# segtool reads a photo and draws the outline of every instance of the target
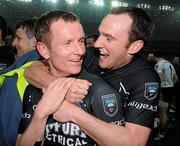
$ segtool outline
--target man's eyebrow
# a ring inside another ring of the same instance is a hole
[[[111,37],[109,38],[116,39],[110,34],[109,34],[102,32],[102,35],[106,37]]]
[[[79,41],[83,39],[84,40],[85,40],[85,36],[82,36],[79,40]]]
[[[19,35],[16,34],[14,37],[16,38],[20,38]]]

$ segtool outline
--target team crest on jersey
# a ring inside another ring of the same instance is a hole
[[[144,96],[149,100],[151,100],[155,98],[156,96],[157,98],[158,87],[159,89],[158,83],[156,82],[148,82],[150,83],[145,83],[145,87]]]
[[[115,94],[106,94],[108,95],[103,95],[102,98],[104,111],[107,115],[112,117],[113,116],[117,113],[118,109],[118,106]]]

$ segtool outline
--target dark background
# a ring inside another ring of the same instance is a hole
[[[43,13],[47,11],[56,9],[67,10],[74,12],[75,14],[79,16],[84,27],[86,34],[97,32],[98,27],[102,19],[108,12],[111,7],[111,0],[104,0],[104,6],[99,6],[91,4],[92,0],[79,0],[79,3],[70,5],[64,0],[59,0],[55,3],[50,2],[50,0],[33,0],[30,2],[24,2],[21,0],[0,0],[0,15],[4,17],[8,23],[9,27],[14,31],[16,23],[21,20],[34,17],[39,17]],[[146,3],[148,8],[145,8],[151,15],[156,25],[156,28],[152,39],[148,46],[145,50],[146,53],[159,50],[164,52],[165,54],[170,56],[175,55],[180,55],[180,0],[124,0],[118,1],[122,4],[128,4],[128,6],[134,6],[138,7]],[[163,6],[167,7],[171,10],[159,10]]]

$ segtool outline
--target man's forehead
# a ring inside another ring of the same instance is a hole
[[[119,26],[118,25],[124,26],[128,24],[131,24],[132,23],[132,19],[128,14],[124,13],[122,14],[115,14],[117,15],[113,14],[109,14],[103,19],[101,24],[103,25],[104,24],[114,25],[117,26],[115,25]]]
[[[54,30],[53,29],[57,30],[57,29],[58,28],[62,28],[60,29],[58,29],[59,30],[69,29],[70,28],[77,27],[84,32],[83,28],[80,22],[78,21],[64,21],[63,19],[59,19],[56,21],[52,22],[50,26],[50,30]]]
[[[85,37],[85,34],[83,29],[81,23],[80,23],[77,21],[70,22],[66,22],[62,20],[58,20],[60,21],[53,22],[50,27],[50,32],[52,33],[50,33],[52,38],[58,38],[60,42],[61,41],[67,41],[77,39],[81,39]]]
[[[26,27],[21,27],[17,29],[16,30],[16,34],[19,34],[24,35],[25,34],[26,36]]]
[[[132,20],[128,14],[120,14],[118,15],[110,14],[106,16],[103,20],[99,27],[99,31],[100,33],[104,33],[114,35],[118,33],[122,33],[120,34],[124,33],[129,32],[130,27],[131,29]]]

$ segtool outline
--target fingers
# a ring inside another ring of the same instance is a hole
[[[72,103],[76,103],[83,100],[84,99],[86,95],[83,95],[76,94],[72,95],[71,94],[71,98],[70,96],[66,96],[65,100]],[[75,97],[72,97],[73,95]]]
[[[75,84],[78,88],[79,86],[79,90],[80,89],[88,90],[89,88],[92,84],[92,83],[86,80],[80,79],[76,79],[75,82],[77,84]]]
[[[82,100],[88,93],[88,91],[90,87],[92,84],[93,83],[88,82],[90,81],[80,79],[76,79],[73,83],[69,90],[68,91],[66,96],[66,100],[70,102],[74,102],[72,103]]]
[[[74,81],[74,79],[72,78],[60,78],[56,80],[52,83],[51,83],[43,95],[43,96],[38,105],[36,106],[41,108],[39,108],[41,112],[44,116],[47,116],[53,113],[59,108],[63,101],[67,93],[67,92],[71,86]]]

